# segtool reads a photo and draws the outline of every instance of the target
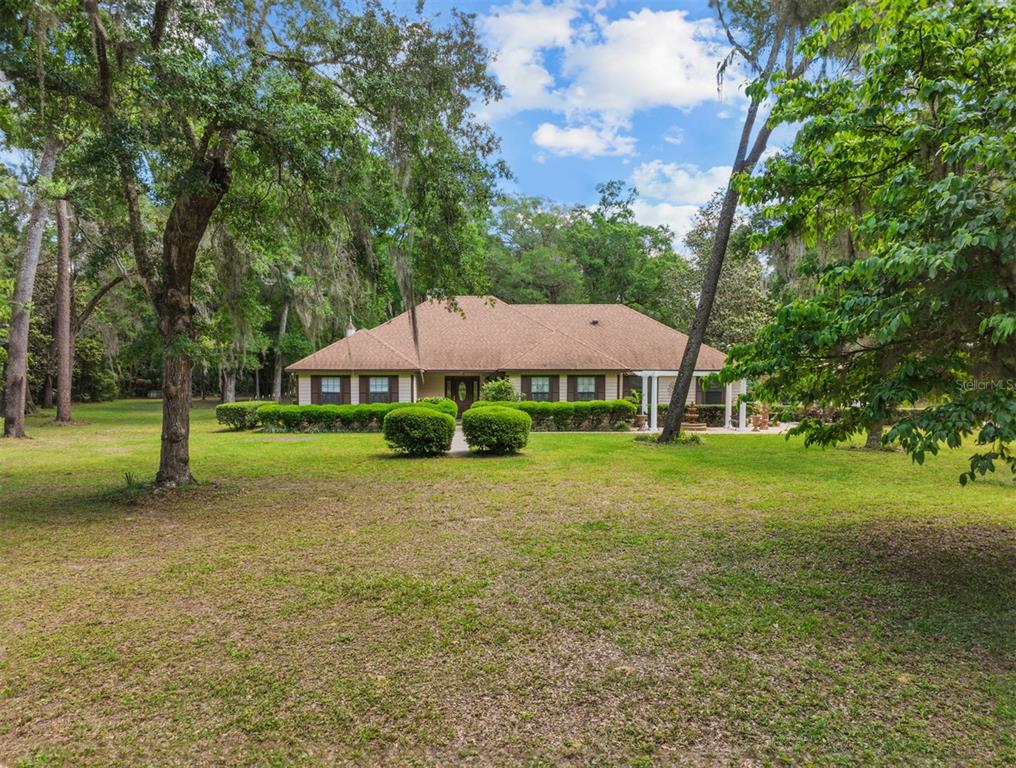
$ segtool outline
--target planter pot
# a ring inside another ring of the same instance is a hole
[[[646,414],[637,413],[634,418],[634,427],[637,429],[644,429],[646,425]]]

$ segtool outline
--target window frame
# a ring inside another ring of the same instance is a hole
[[[390,381],[388,376],[368,376],[368,403],[370,404],[390,402],[391,393],[390,390]],[[375,388],[375,382],[383,382],[384,388],[383,390]]]
[[[538,402],[550,402],[552,397],[551,378],[548,374],[547,376],[530,376],[530,392],[529,394],[530,400]],[[537,390],[536,385],[538,381],[546,383],[546,389]]]
[[[321,376],[319,380],[320,387],[319,392],[319,400],[320,404],[342,404],[343,395],[342,388],[342,376]],[[332,383],[334,383],[334,389],[331,389]]]
[[[597,391],[597,377],[594,375],[588,376],[578,375],[575,379],[575,400],[579,402],[596,400]],[[591,384],[591,389],[584,391],[582,388],[583,379],[587,381]]]

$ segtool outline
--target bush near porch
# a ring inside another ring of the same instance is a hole
[[[600,400],[569,402],[524,401],[518,402],[491,401],[479,400],[473,403],[472,408],[503,407],[521,410],[532,418],[532,431],[601,431],[622,430],[631,428],[636,412],[636,407],[630,400]]]
[[[258,409],[257,415],[266,432],[380,432],[385,416],[393,410],[409,407],[422,407],[452,416],[457,415],[457,407],[453,401],[443,398],[428,398],[418,402],[361,404],[357,405],[285,405],[269,404]]]

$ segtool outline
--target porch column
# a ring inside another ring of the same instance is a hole
[[[724,390],[724,427],[728,429],[732,428],[732,384],[726,383]]]
[[[649,388],[649,379],[646,374],[641,375],[642,386],[641,393],[642,391],[641,404],[641,413],[646,416],[647,412],[647,407]]]
[[[738,427],[739,431],[746,431],[746,404],[743,398],[739,404],[738,420]],[[742,395],[747,394],[747,380],[741,379],[739,388]]]
[[[654,372],[651,376],[651,391],[650,420],[650,428],[654,430],[658,427],[658,375]]]

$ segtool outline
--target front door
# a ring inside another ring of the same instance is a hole
[[[447,376],[446,381],[446,390],[448,397],[454,401],[458,407],[458,416],[461,417],[462,413],[470,407],[474,401],[479,398],[479,376]]]

